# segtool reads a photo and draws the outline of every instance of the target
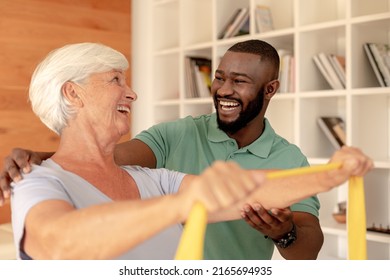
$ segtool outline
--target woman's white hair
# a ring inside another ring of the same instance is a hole
[[[75,112],[71,105],[63,95],[62,90],[63,85],[68,81],[72,81],[76,83],[81,83],[92,74],[106,72],[113,69],[125,71],[129,65],[125,56],[121,53],[107,46],[97,43],[78,43],[66,45],[49,53],[37,67],[32,76],[29,91],[29,98],[34,112],[41,120],[45,125],[58,134],[61,134],[62,129],[66,126],[69,119]]]

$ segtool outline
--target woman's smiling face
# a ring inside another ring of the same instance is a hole
[[[83,110],[84,120],[90,125],[94,127],[98,127],[117,135],[120,137],[128,133],[130,129],[130,120],[131,103],[136,100],[137,96],[126,83],[125,73],[123,71],[113,70],[108,72],[93,74],[89,77],[85,83],[79,85],[80,89],[79,95],[82,99],[84,105]]]

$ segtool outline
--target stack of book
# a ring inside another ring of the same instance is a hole
[[[278,92],[281,93],[294,92],[295,90],[295,59],[291,51],[283,49],[278,49],[278,52],[280,59],[279,78],[280,84]]]
[[[326,54],[322,52],[313,56],[313,60],[315,64],[321,73],[332,89],[336,89],[337,90],[341,89],[345,89],[346,85],[345,59],[346,57],[333,54]]]
[[[209,97],[211,93],[210,91],[211,87],[211,73],[212,67],[210,58],[200,57],[187,56],[185,59],[186,88],[187,86],[186,96],[190,98]]]
[[[379,83],[381,87],[390,87],[390,47],[388,44],[378,43],[364,43],[363,46],[366,54],[369,60],[371,66]]]
[[[249,8],[240,8],[235,11],[235,12],[227,22],[223,29],[222,30],[219,35],[219,39],[224,39],[233,37],[239,35],[249,34]]]

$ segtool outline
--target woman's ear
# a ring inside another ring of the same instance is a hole
[[[273,80],[268,83],[265,88],[265,96],[267,99],[271,99],[275,93],[276,93],[279,88],[280,84],[279,80],[275,79],[277,80]]]
[[[62,93],[66,100],[68,100],[69,103],[76,107],[82,107],[83,105],[83,103],[79,96],[77,92],[81,87],[72,82],[68,81],[63,85],[62,89]]]

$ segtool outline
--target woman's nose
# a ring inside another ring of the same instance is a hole
[[[132,102],[136,101],[137,97],[137,95],[130,87],[126,85],[126,97],[127,99],[131,99]]]

